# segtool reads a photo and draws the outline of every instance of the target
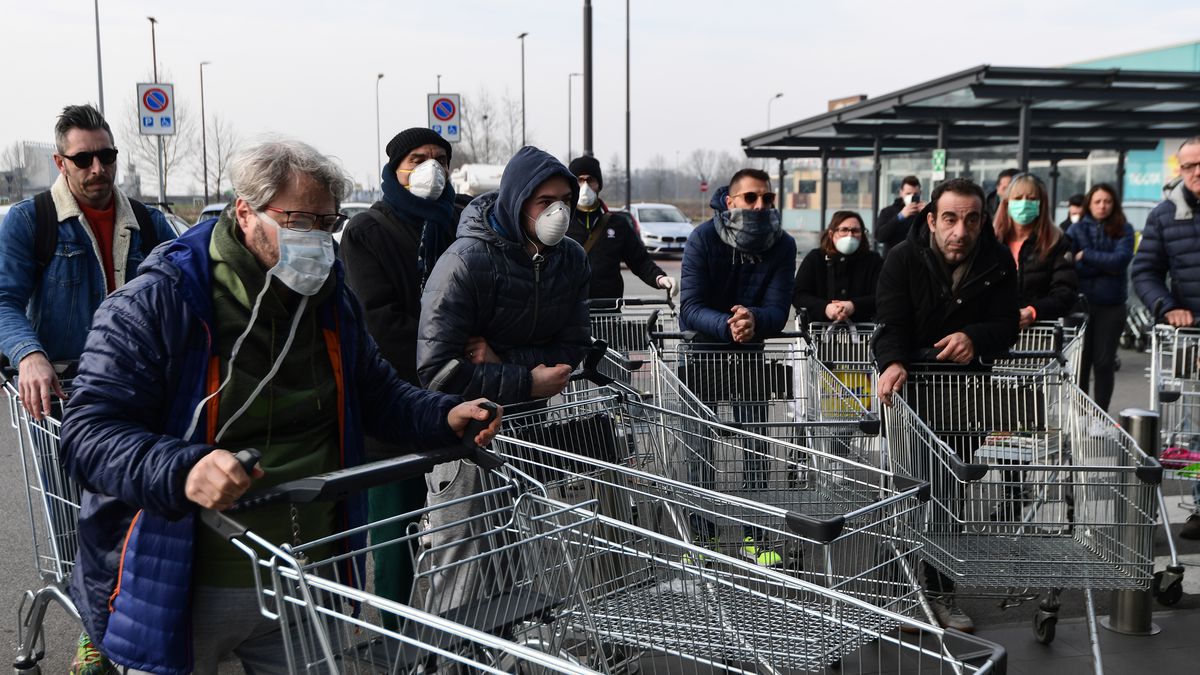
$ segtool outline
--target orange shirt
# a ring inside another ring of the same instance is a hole
[[[97,241],[108,292],[115,290],[115,276],[113,256],[113,248],[115,213],[115,200],[106,210],[94,210],[82,204],[79,205]]]

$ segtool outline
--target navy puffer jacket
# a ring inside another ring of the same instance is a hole
[[[591,266],[581,245],[566,237],[556,246],[543,248],[538,256],[530,256],[525,247],[526,237],[520,225],[521,207],[539,185],[557,175],[567,178],[575,193],[572,208],[579,192],[577,180],[558,160],[538,149],[527,146],[507,164],[499,191],[477,197],[462,214],[456,240],[438,260],[424,290],[417,351],[418,376],[426,387],[449,361],[459,360],[459,372],[443,390],[461,394],[469,399],[482,396],[506,404],[530,400],[532,380],[530,370],[538,365],[579,364],[591,342],[587,301]],[[465,357],[465,346],[471,337],[483,337],[503,363],[473,365]]]
[[[1200,213],[1197,209],[1197,202],[1182,182],[1171,191],[1168,199],[1156,206],[1148,216],[1140,245],[1131,270],[1135,291],[1145,306],[1153,311],[1157,306],[1160,317],[1168,311],[1182,307],[1200,315]]]
[[[702,332],[704,342],[733,343],[732,335],[727,321],[732,315],[729,308],[741,304],[752,312],[755,320],[754,343],[782,332],[790,312],[795,279],[796,247],[794,239],[786,232],[782,233],[777,242],[762,256],[743,255],[721,240],[712,218],[696,228],[688,237],[682,261],[680,319],[681,329]],[[728,187],[721,187],[709,203],[715,211],[726,211],[724,199],[728,192]]]
[[[211,385],[215,352],[209,245],[215,220],[194,227],[171,243],[158,247],[140,268],[140,276],[108,296],[96,312],[66,409],[60,442],[65,469],[83,488],[76,566],[72,574],[70,593],[89,635],[116,663],[162,675],[180,675],[191,671],[191,593],[197,506],[187,499],[184,488],[187,472],[214,447],[207,439],[207,407],[191,437],[186,436],[192,413]],[[443,445],[458,441],[445,420],[449,410],[460,399],[422,390],[401,381],[368,335],[355,300],[344,287],[340,265],[334,269],[336,290],[317,310],[339,387],[342,464],[347,467],[363,462],[362,432],[389,439],[420,439],[422,445]],[[346,527],[361,525],[366,519],[365,498],[356,494],[338,508]],[[355,546],[365,544],[365,536],[355,535]]]
[[[1075,262],[1079,290],[1092,305],[1119,305],[1125,303],[1128,293],[1128,272],[1134,249],[1134,232],[1132,226],[1125,224],[1119,238],[1114,239],[1106,235],[1104,226],[1087,215],[1071,227],[1069,233],[1073,252],[1083,251],[1083,257]]]

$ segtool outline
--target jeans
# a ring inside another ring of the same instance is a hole
[[[1080,388],[1086,392],[1089,384],[1089,377],[1094,369],[1094,383],[1091,393],[1092,398],[1102,409],[1107,410],[1112,398],[1115,376],[1115,361],[1120,336],[1124,329],[1127,312],[1126,304],[1117,305],[1091,305],[1089,319],[1085,335],[1080,382]]]

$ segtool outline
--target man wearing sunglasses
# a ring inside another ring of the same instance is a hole
[[[728,187],[718,190],[711,203],[716,212],[713,218],[697,227],[688,237],[682,261],[682,298],[680,312],[681,328],[701,332],[706,342],[746,344],[761,341],[782,330],[789,314],[794,281],[796,246],[792,237],[783,232],[768,173],[755,169],[743,169],[734,174]]]
[[[162,213],[127,198],[114,186],[118,154],[109,125],[95,107],[65,106],[55,125],[56,152],[53,157],[60,175],[49,191],[13,206],[0,226],[0,350],[18,369],[18,387],[24,408],[37,420],[51,412],[51,396],[65,397],[51,362],[78,360],[96,308],[107,294],[134,277],[145,256],[144,240],[162,241],[175,236]],[[143,232],[145,225],[154,228],[154,233]]]

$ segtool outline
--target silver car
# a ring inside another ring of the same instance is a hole
[[[654,254],[682,253],[687,239],[695,227],[688,218],[674,205],[658,203],[641,203],[631,205],[630,209],[634,218],[635,225],[646,249]]]

